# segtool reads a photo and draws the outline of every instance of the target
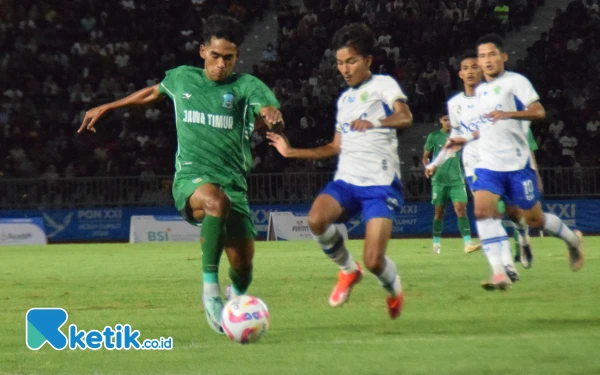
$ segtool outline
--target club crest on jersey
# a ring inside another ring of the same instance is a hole
[[[369,96],[369,93],[366,91],[364,92],[360,95],[360,101],[364,103],[366,102]]]
[[[499,86],[495,86],[493,90],[494,90],[494,92],[496,95],[500,93],[501,91],[501,87]]]
[[[227,109],[232,109],[233,107],[234,99],[235,99],[233,94],[231,93],[227,93],[223,95],[223,107]]]

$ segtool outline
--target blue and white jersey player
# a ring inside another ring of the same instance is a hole
[[[406,103],[406,97],[394,79],[388,76],[370,74],[374,41],[373,33],[363,24],[356,23],[345,26],[334,35],[333,41],[338,69],[349,87],[340,97],[337,104],[336,129],[333,141],[327,145],[312,149],[292,149],[284,138],[274,133],[269,133],[268,138],[283,156],[294,158],[317,159],[339,155],[337,170],[333,181],[316,197],[309,214],[309,225],[313,235],[326,255],[340,267],[338,281],[329,298],[330,306],[342,306],[348,299],[352,287],[361,280],[363,273],[361,266],[355,261],[345,247],[343,239],[333,223],[348,219],[355,214],[361,213],[366,224],[366,234],[363,254],[365,267],[375,275],[388,294],[387,299],[388,313],[393,320],[400,315],[403,301],[402,287],[394,262],[384,255],[391,235],[395,211],[403,202],[398,153],[396,129],[408,127],[412,122],[412,115]]]
[[[478,64],[483,71],[485,82],[476,88],[477,105],[482,119],[479,129],[480,137],[478,142],[479,159],[475,172],[474,190],[475,210],[478,232],[485,252],[492,269],[492,277],[481,284],[486,290],[506,289],[511,285],[511,281],[506,274],[505,265],[513,263],[508,239],[497,210],[498,199],[503,199],[508,209],[520,208],[529,227],[542,229],[566,241],[570,257],[570,266],[573,272],[579,270],[583,264],[582,246],[583,242],[581,232],[569,229],[557,216],[542,212],[539,191],[536,183],[537,177],[529,162],[530,157],[527,135],[527,121],[542,120],[545,116],[545,110],[539,101],[539,97],[530,82],[524,76],[504,70],[504,64],[508,57],[504,50],[504,40],[497,35],[492,34],[481,37],[477,44]]]

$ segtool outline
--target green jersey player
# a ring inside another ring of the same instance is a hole
[[[246,177],[250,170],[251,160],[249,138],[254,127],[255,116],[261,116],[271,129],[281,130],[283,123],[278,102],[269,88],[258,79],[250,75],[233,73],[240,46],[244,38],[244,29],[238,21],[230,17],[211,16],[205,24],[200,54],[205,63],[204,69],[188,66],[182,66],[169,70],[161,83],[141,90],[123,99],[91,109],[87,112],[79,131],[89,130],[95,132],[94,126],[100,117],[112,110],[131,105],[144,105],[168,96],[174,104],[178,144],[175,163],[175,175],[172,189],[176,208],[187,221],[201,226],[203,281],[203,302],[210,327],[222,334],[221,313],[223,305],[218,279],[218,265],[224,248],[229,261],[232,284],[229,292],[234,295],[244,294],[252,281],[252,261],[254,253],[254,238],[256,234],[248,206]]]
[[[433,225],[433,251],[439,254],[441,249],[440,243],[446,204],[451,200],[458,219],[458,226],[464,241],[464,250],[466,254],[480,249],[481,245],[472,241],[470,225],[466,211],[466,207],[468,200],[460,162],[460,153],[458,153],[438,168],[436,173],[432,178],[432,203],[435,207]],[[448,114],[440,118],[441,129],[429,134],[424,147],[423,164],[427,167],[431,159],[435,158],[447,143],[451,127]]]

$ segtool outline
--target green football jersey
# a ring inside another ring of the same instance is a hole
[[[449,159],[437,169],[432,178],[432,183],[434,184],[451,186],[464,184],[464,179],[460,161],[461,152],[457,152],[456,155]],[[449,134],[440,129],[429,134],[424,147],[425,151],[428,151],[432,153],[431,160],[433,160],[441,150],[446,143],[449,136]]]
[[[175,163],[175,176],[204,176],[212,182],[223,185],[234,186],[247,190],[246,178],[251,168],[252,157],[249,140],[253,130],[255,116],[259,116],[260,109],[266,106],[274,106],[279,108],[279,104],[272,91],[262,82],[254,76],[234,73],[224,82],[215,82],[207,78],[203,69],[189,66],[181,66],[166,72],[166,76],[159,86],[159,91],[170,97],[174,104],[178,145]]]
[[[530,150],[530,151],[534,152],[539,149],[538,148],[537,142],[536,142],[532,132],[531,129],[528,129],[528,143]]]

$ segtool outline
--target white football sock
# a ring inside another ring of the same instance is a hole
[[[487,218],[489,219],[477,220],[476,223],[479,235],[484,252],[492,269],[493,274],[505,274],[504,263],[507,251],[510,258],[510,247],[507,234],[503,227],[500,219]],[[512,261],[508,264],[512,264]]]
[[[402,292],[402,288],[400,280],[395,263],[387,257],[385,257],[385,263],[384,267],[382,271],[377,277],[379,282],[383,287],[392,297],[396,297]]]
[[[580,238],[572,231],[556,216],[548,213],[544,213],[545,219],[544,227],[543,229],[548,232],[554,236],[563,239],[567,243],[569,247],[575,247],[579,246]]]
[[[314,239],[318,242],[324,253],[334,262],[339,266],[342,271],[349,273],[356,271],[357,267],[355,262],[351,255],[344,246],[344,240],[335,225],[331,224],[322,235],[313,235]]]

